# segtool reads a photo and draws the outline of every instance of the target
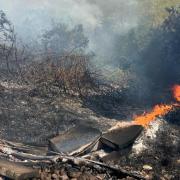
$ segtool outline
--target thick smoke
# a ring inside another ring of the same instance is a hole
[[[47,29],[51,26],[52,21],[60,22],[73,26],[77,24],[82,24],[84,28],[86,34],[89,39],[89,49],[94,52],[100,60],[109,60],[113,55],[114,44],[114,40],[117,34],[121,34],[129,30],[137,25],[139,20],[138,11],[138,5],[137,0],[130,0],[126,1],[122,0],[106,0],[108,1],[101,0],[97,1],[93,0],[38,0],[39,1],[33,0],[0,0],[0,8],[6,13],[8,17],[14,25],[17,33],[23,40],[27,42],[40,36],[43,31]]]
[[[139,97],[140,101],[143,99],[152,99],[152,93],[157,94],[157,89],[168,89],[174,82],[179,83],[179,63],[177,60],[179,57],[179,53],[175,51],[179,45],[178,34],[170,30],[166,33],[166,28],[160,31],[156,27],[151,33],[149,26],[143,25],[144,21],[148,23],[146,10],[151,12],[151,8],[146,3],[145,10],[142,1],[136,0],[105,0],[37,0],[0,0],[0,10],[3,10],[14,26],[18,36],[20,38],[27,44],[32,41],[37,41],[46,30],[50,29],[53,23],[52,22],[65,24],[71,28],[78,24],[82,24],[84,28],[84,32],[89,41],[88,52],[95,52],[94,64],[101,68],[106,64],[104,73],[110,72],[108,75],[117,70],[118,72],[113,76],[123,79],[127,79],[127,83],[135,85],[135,98]],[[175,28],[179,29],[179,20],[174,19],[173,22],[170,18],[170,23],[173,23]],[[134,76],[130,80],[125,76]],[[172,72],[169,71],[169,67],[173,68]],[[176,46],[174,40],[178,41]],[[118,84],[125,84],[123,81]],[[126,74],[121,72],[125,70]],[[178,57],[174,57],[176,53]],[[163,94],[161,90],[159,94]],[[154,99],[158,99],[156,95]],[[176,15],[171,17],[176,18]],[[129,74],[129,69],[132,70]],[[171,44],[172,48],[169,48]]]

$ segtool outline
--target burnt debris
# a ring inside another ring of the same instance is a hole
[[[92,177],[102,176],[106,179],[113,178],[121,178],[132,177],[136,179],[142,179],[142,177],[136,173],[129,172],[119,167],[111,166],[101,162],[103,157],[114,151],[118,152],[119,150],[132,144],[141,132],[143,128],[141,126],[131,125],[127,127],[120,127],[117,129],[110,130],[104,133],[102,133],[97,129],[82,125],[80,126],[74,127],[68,130],[64,133],[50,139],[49,147],[41,147],[1,140],[0,150],[1,154],[0,164],[2,171],[0,171],[0,174],[8,178],[17,179],[26,179],[34,177],[38,179],[39,177],[50,176],[49,178],[55,179],[63,176],[67,178],[65,179],[76,177],[84,176],[88,176],[91,174]],[[104,156],[101,156],[101,151],[105,151]],[[72,139],[74,143],[69,143]]]

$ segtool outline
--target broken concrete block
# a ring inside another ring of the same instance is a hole
[[[38,170],[36,170],[32,168],[24,166],[19,163],[11,162],[4,159],[0,159],[0,175],[4,176],[11,179],[20,180],[32,178],[39,177],[39,173]]]
[[[83,125],[79,125],[79,126],[71,128],[71,129],[62,134],[58,135],[58,136],[51,139],[50,140],[50,145],[53,150],[58,152],[62,152],[70,154],[73,152],[76,153],[83,151],[88,147],[99,139],[101,135],[101,133],[98,129],[90,127]]]
[[[119,158],[123,156],[125,156],[131,151],[131,147],[126,147],[128,148],[124,148],[118,151],[113,151],[109,153],[103,154],[105,155],[99,158],[105,163],[109,164],[111,162],[115,163],[113,164],[118,164],[119,162]]]
[[[151,166],[146,164],[147,165],[143,165],[143,169],[149,171],[153,169]]]
[[[100,140],[102,146],[110,147],[111,149],[116,150],[124,148],[128,146],[133,143],[138,136],[141,132],[143,128],[142,126],[138,125],[129,125],[131,126],[116,128],[118,129],[114,129],[103,134]]]

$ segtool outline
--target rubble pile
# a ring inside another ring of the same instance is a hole
[[[29,91],[29,87],[13,86],[7,86],[4,83],[4,88],[0,95],[1,102],[0,104],[1,108],[0,115],[2,120],[0,130],[0,173],[1,179],[58,179],[150,179],[175,180],[179,178],[180,164],[180,144],[179,135],[180,131],[179,126],[179,106],[175,106],[168,114],[157,117],[146,127],[138,125],[131,121],[118,121],[115,119],[109,119],[98,115],[89,109],[82,106],[82,102],[76,99],[64,97],[46,98],[38,96],[31,97],[27,95]],[[122,109],[127,113],[132,110]]]
[[[150,179],[176,180],[180,178],[179,174],[180,170],[180,137],[179,139],[180,130],[179,125],[170,123],[166,121],[165,117],[163,118],[157,118],[155,121],[151,122],[148,128],[144,129],[141,134],[134,143],[131,150],[123,154],[114,154],[109,157],[106,162],[112,164],[119,164],[127,170],[136,171],[141,172],[145,178]],[[174,114],[173,111],[169,113]],[[170,118],[169,114],[167,118]],[[111,161],[113,157],[114,161]]]
[[[134,141],[138,136],[141,132],[143,128],[138,125],[133,125],[125,126],[120,128],[107,131],[103,133],[96,129],[82,125],[78,126],[79,127],[74,127],[63,133],[49,140],[49,147],[41,147],[1,140],[0,147],[1,156],[0,163],[0,174],[6,177],[13,179],[26,179],[30,178],[41,179],[70,179],[74,178],[85,179],[121,179],[126,178],[142,179],[142,177],[137,173],[125,170],[119,166],[111,166],[103,162],[103,158],[107,156],[112,152],[131,146]],[[102,155],[102,151],[104,152]]]

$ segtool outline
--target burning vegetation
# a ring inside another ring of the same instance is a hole
[[[172,108],[178,107],[180,106],[179,101],[180,103],[179,95],[180,97],[180,85],[174,85],[172,89],[172,92],[175,99],[178,103],[177,104],[165,105],[166,104],[159,105],[155,105],[152,111],[148,113],[144,113],[143,115],[137,116],[134,117],[134,123],[140,125],[145,126],[149,125],[150,122],[155,120],[156,118],[160,116],[164,116],[168,113],[174,109]]]
[[[180,85],[175,85],[173,88],[173,94],[175,99],[179,102],[180,102]]]

